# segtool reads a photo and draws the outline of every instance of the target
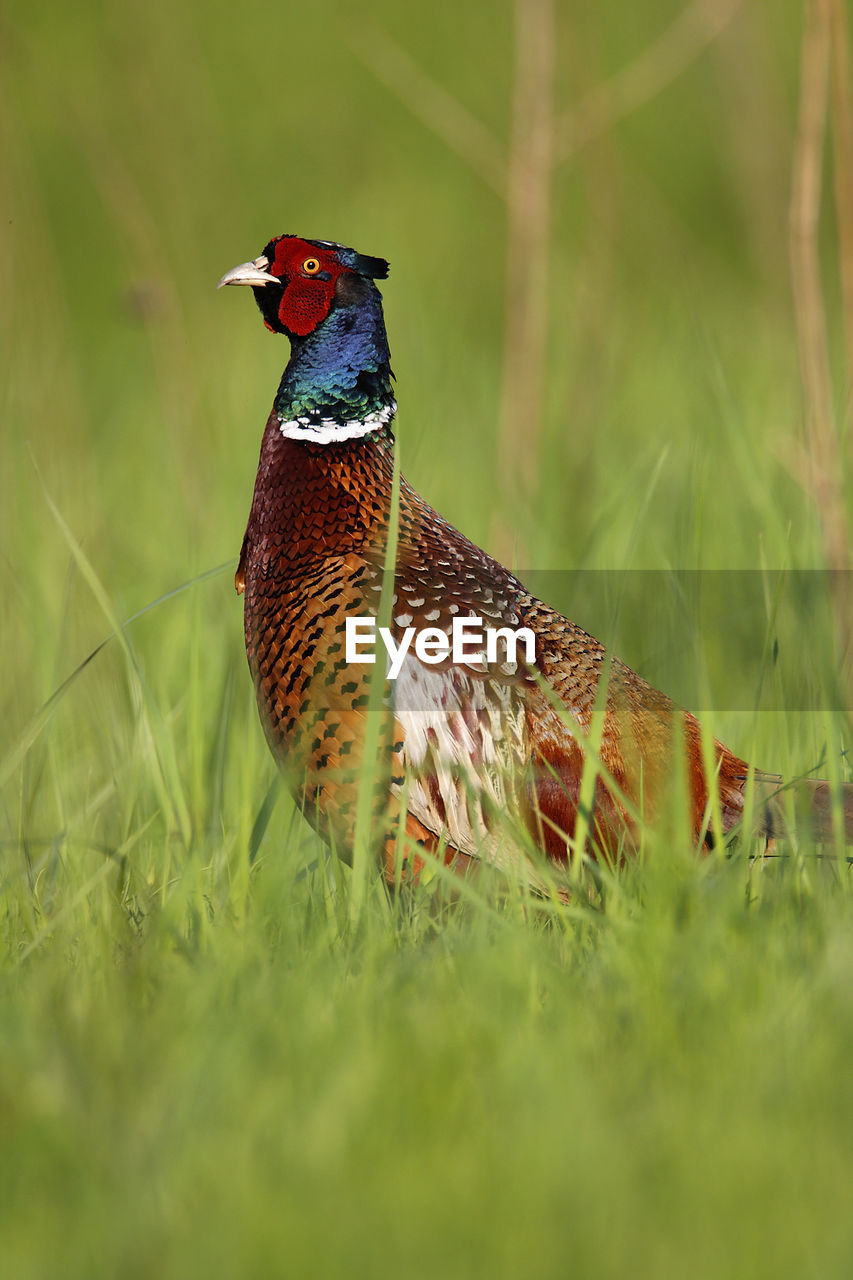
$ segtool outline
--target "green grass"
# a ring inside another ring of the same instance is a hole
[[[503,295],[504,207],[480,179],[370,76],[352,49],[375,18],[497,135],[505,136],[513,39],[509,11],[439,1],[422,10],[378,2],[359,15],[330,0],[301,11],[265,6],[13,4],[5,16],[0,142],[10,177],[0,232],[2,360],[0,791],[0,1254],[6,1276],[666,1276],[849,1276],[852,1263],[853,902],[847,865],[801,844],[762,864],[747,846],[699,862],[684,840],[659,834],[639,863],[609,879],[606,910],[584,900],[550,913],[483,891],[453,910],[425,891],[390,902],[372,879],[355,928],[347,870],[336,865],[278,790],[253,703],[231,577],[249,504],[259,439],[287,346],[265,334],[247,297],[213,291],[220,274],[283,230],[338,238],[393,262],[385,294],[400,404],[403,470],[440,510],[480,543],[516,530],[530,569],[552,576],[558,603],[666,688],[688,672],[713,732],[756,764],[794,777],[817,764],[845,776],[848,736],[827,617],[787,595],[774,611],[773,571],[821,569],[820,517],[790,464],[802,414],[784,238],[800,20],[795,2],[747,3],[727,34],[670,86],[559,171],[554,196],[548,391],[536,499],[508,511],[495,456]],[[678,10],[666,0],[584,16],[560,10],[557,89],[561,109],[638,55]],[[767,569],[757,610],[665,592],[650,599],[639,569]],[[831,225],[823,252],[834,355],[841,349]]]

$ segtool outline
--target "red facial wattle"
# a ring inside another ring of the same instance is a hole
[[[269,269],[272,274],[279,277],[284,287],[278,310],[278,318],[283,328],[293,335],[304,336],[312,332],[328,315],[332,305],[337,279],[346,270],[332,253],[308,242],[289,237],[284,237],[267,247],[275,252],[271,257]]]

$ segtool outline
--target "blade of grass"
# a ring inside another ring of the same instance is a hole
[[[368,878],[373,862],[373,826],[374,782],[383,720],[388,713],[384,705],[386,678],[384,663],[379,658],[370,670],[369,693],[353,843],[353,855],[349,910],[350,928],[355,932],[361,916]],[[400,446],[398,440],[394,447],[392,485],[381,593],[376,627],[390,627],[397,553],[400,488]]]
[[[62,700],[90,664],[117,636],[119,632],[124,632],[135,622],[164,603],[180,595],[187,590],[213,578],[228,570],[233,570],[235,561],[231,560],[202,573],[172,589],[150,602],[118,625],[118,630],[105,637],[69,674],[57,687],[30,720],[12,747],[7,750],[0,761],[0,786],[4,785],[17,770],[50,721]]]
[[[168,733],[159,708],[145,681],[140,665],[126,632],[122,627],[107,593],[91,562],[65,520],[42,481],[43,494],[49,509],[82,575],[119,643],[125,658],[132,682],[139,694],[139,704],[142,709],[145,728],[153,748],[156,765],[153,778],[170,828],[177,824],[184,844],[190,843],[191,822],[175,753],[173,740]]]

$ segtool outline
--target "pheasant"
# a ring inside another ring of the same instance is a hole
[[[448,523],[401,477],[395,504],[392,425],[396,409],[381,296],[375,281],[388,277],[388,263],[336,243],[284,235],[270,240],[260,256],[225,273],[219,285],[250,285],[267,329],[290,338],[291,352],[264,432],[251,509],[236,575],[236,589],[244,594],[245,643],[263,728],[306,816],[344,857],[351,857],[360,785],[370,776],[373,841],[388,880],[418,876],[431,856],[462,874],[480,860],[503,868],[522,865],[536,878],[524,848],[538,848],[553,864],[565,864],[582,836],[591,854],[620,860],[636,846],[640,821],[656,815],[685,761],[690,824],[697,845],[710,846],[742,821],[749,773],[747,763],[716,740],[706,763],[698,722],[567,619],[531,595],[517,578]],[[381,731],[364,762],[373,669],[365,646],[380,615],[387,544],[396,519],[397,541],[386,648],[391,656],[380,705]],[[755,778],[757,829],[769,840],[782,828],[778,776],[757,772]],[[832,838],[831,794],[827,782],[809,782],[807,800],[816,837]],[[601,680],[606,693],[593,775],[583,773]],[[491,651],[470,643],[452,649],[458,630],[469,640],[477,619],[497,637]],[[844,793],[846,835],[853,836],[853,801]],[[509,633],[531,642],[522,655]]]

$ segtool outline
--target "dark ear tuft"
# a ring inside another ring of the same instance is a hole
[[[346,246],[328,241],[308,241],[320,247],[334,249],[338,260],[350,270],[368,279],[387,279],[389,272],[389,264],[385,259],[362,254]]]
[[[380,258],[358,254],[352,251],[357,264],[351,268],[364,276],[374,279],[387,279],[390,268],[387,261]]]

